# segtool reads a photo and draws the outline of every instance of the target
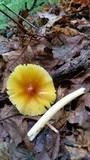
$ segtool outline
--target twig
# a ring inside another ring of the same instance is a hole
[[[0,9],[0,13],[1,12],[8,17],[21,28],[21,30],[25,32],[25,33],[28,32],[23,26],[19,23],[6,13]]]
[[[11,65],[7,67],[6,70],[6,71],[15,64],[22,55],[23,55],[27,48],[29,44],[32,39],[33,35],[32,35],[29,40],[28,43],[24,48],[22,52],[15,60],[12,64],[9,64]]]
[[[18,114],[14,114],[1,119],[0,118],[0,122],[4,121],[13,117],[18,116],[23,116],[19,114],[21,113],[16,113]]]
[[[52,130],[56,133],[60,133],[59,132],[54,126],[49,123],[45,124]]]
[[[20,18],[32,27],[35,28],[36,28],[36,27],[25,19],[24,18],[13,11],[8,7],[4,4],[2,3],[3,6],[7,8],[7,9],[18,17]]]
[[[29,131],[27,134],[30,141],[33,141],[34,139],[37,135],[42,129],[51,118],[62,108],[67,104],[72,101],[72,100],[85,93],[85,87],[84,89],[83,87],[69,94],[63,98],[59,101],[57,102],[44,114],[37,122]]]

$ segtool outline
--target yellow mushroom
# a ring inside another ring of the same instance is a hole
[[[40,115],[46,112],[47,109],[51,107],[50,103],[51,104],[52,104],[56,98],[56,93],[52,78],[51,77],[47,71],[45,69],[38,65],[32,64],[23,64],[25,65],[20,65],[16,67],[12,73],[10,75],[7,82],[7,92],[9,96],[9,98],[13,105],[17,106],[16,107],[19,111],[22,114],[31,116]]]

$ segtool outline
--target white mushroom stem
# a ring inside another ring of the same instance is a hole
[[[47,123],[58,111],[70,102],[79,96],[85,93],[85,87],[84,89],[83,87],[69,94],[61,99],[61,100],[57,102],[44,114],[35,124],[29,131],[27,134],[30,141],[33,141],[34,139],[37,135]]]

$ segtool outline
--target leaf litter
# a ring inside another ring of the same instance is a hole
[[[37,30],[28,27],[28,32],[24,33],[19,30],[17,26],[11,24],[11,28],[8,29],[8,32],[2,31],[0,39],[0,46],[2,46],[0,53],[0,79],[1,77],[0,86],[0,105],[1,103],[0,112],[0,144],[2,148],[6,146],[6,152],[5,156],[8,159],[30,159],[41,160],[39,159],[50,160],[69,159],[73,160],[86,159],[90,159],[90,105],[90,51],[90,41],[89,34],[90,36],[89,7],[89,0],[86,4],[84,0],[76,1],[78,0],[72,0],[68,3],[64,2],[57,6],[53,5],[42,9],[37,13],[36,20],[37,21],[33,21],[33,25],[39,26]],[[57,100],[61,99],[64,96],[81,87],[86,87],[86,94],[76,99],[62,109],[59,113],[55,115],[50,122],[55,128],[59,130],[59,134],[54,133],[48,126],[44,128],[33,142],[28,141],[27,132],[34,124],[40,117],[31,117],[20,115],[14,106],[10,103],[6,94],[6,82],[9,75],[18,64],[23,64],[32,63],[38,64],[47,69],[53,78],[57,93]],[[30,14],[26,19],[30,20]],[[8,34],[12,32],[12,34]],[[6,40],[5,35],[7,38]]]

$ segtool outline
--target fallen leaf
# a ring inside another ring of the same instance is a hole
[[[86,106],[89,110],[90,108],[90,93],[88,93],[86,94],[85,103],[85,108]]]
[[[6,133],[6,131],[2,124],[0,124],[0,140],[2,140],[2,143],[9,135],[7,131]]]
[[[8,143],[4,142],[5,143],[0,143],[0,159],[3,160],[11,160],[11,155],[10,155],[8,147],[10,145]]]
[[[81,148],[76,148],[68,147],[67,145],[66,149],[68,150],[70,157],[71,160],[73,160],[84,159],[84,158],[88,160],[90,159],[90,156],[86,150]],[[87,156],[86,157],[86,155],[87,155]]]
[[[59,156],[60,143],[60,134],[57,134],[55,145],[53,149],[52,158],[52,160],[56,160]]]
[[[33,158],[33,153],[30,151],[25,149],[24,147],[20,146],[16,147],[15,143],[12,143],[8,145],[8,148],[11,158],[10,160],[12,159],[13,160],[32,160]]]
[[[1,111],[0,118],[1,123],[2,121],[3,126],[7,133],[8,133],[15,143],[17,145],[22,142],[27,132],[27,125],[26,123],[23,127],[23,121],[25,117],[19,114],[15,107],[6,105]]]
[[[58,25],[55,25],[52,29],[52,31],[58,31],[65,34],[65,35],[70,36],[75,36],[79,34],[79,31],[75,29],[69,27],[65,27],[63,28]]]
[[[78,10],[77,10],[77,6],[76,8],[77,11],[79,11],[86,7],[88,7],[89,3],[89,0],[71,0],[70,4],[71,8],[75,11],[75,4],[76,6],[79,4]]]
[[[47,18],[48,20],[48,24],[47,22],[46,27],[51,27],[53,24],[54,23],[60,19],[62,17],[58,16],[54,15],[56,14],[51,14],[48,12],[44,11],[42,14],[42,12],[38,12],[38,14],[40,17],[41,18]]]
[[[39,153],[35,156],[34,160],[43,160],[41,159],[46,160],[51,160],[51,159],[46,151],[44,151]]]

